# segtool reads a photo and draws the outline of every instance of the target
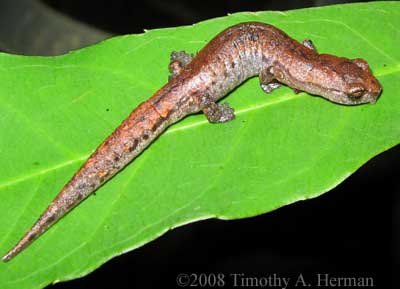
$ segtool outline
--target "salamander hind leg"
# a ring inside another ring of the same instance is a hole
[[[170,60],[169,69],[170,73],[169,80],[173,79],[175,77],[180,74],[183,69],[191,62],[193,58],[193,54],[186,53],[185,51],[180,51],[178,52],[174,51],[171,53]]]
[[[261,71],[260,76],[259,74],[260,86],[264,92],[269,93],[273,91],[275,89],[279,88],[281,85],[275,78],[271,71],[272,68],[270,67]]]
[[[233,120],[235,117],[234,112],[234,108],[230,107],[228,103],[218,104],[214,102],[209,102],[205,108],[204,107],[203,111],[207,118],[210,123],[218,123],[227,122]]]

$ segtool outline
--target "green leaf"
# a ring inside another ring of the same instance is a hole
[[[242,218],[263,213],[297,201],[318,196],[337,185],[373,156],[399,143],[400,139],[400,65],[399,2],[374,2],[282,12],[240,13],[203,22],[192,26],[148,31],[144,34],[119,37],[58,57],[28,57],[0,54],[0,217],[0,252],[5,252],[20,238],[99,143],[141,102],[148,98],[167,81],[170,50],[198,51],[216,34],[231,25],[245,21],[260,21],[276,25],[298,40],[309,38],[313,40],[319,51],[353,58],[361,57],[367,60],[383,86],[383,93],[376,105],[343,106],[303,93],[296,95],[288,88],[282,88],[267,96],[260,90],[257,78],[249,80],[228,96],[227,100],[237,111],[237,120],[224,124],[210,125],[202,115],[191,116],[172,126],[130,165],[64,218],[20,255],[10,262],[0,264],[0,288],[40,288],[50,283],[83,276],[113,257],[138,247],[175,227],[197,220],[215,217],[226,219]]]

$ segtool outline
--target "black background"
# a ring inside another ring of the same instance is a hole
[[[279,276],[297,278],[300,273],[308,280],[313,280],[317,273],[328,273],[332,276],[343,277],[374,277],[375,288],[399,288],[398,275],[400,271],[399,250],[400,201],[399,196],[400,186],[398,182],[400,159],[400,147],[397,146],[370,161],[336,188],[318,198],[296,203],[257,217],[231,221],[207,220],[183,226],[172,231],[138,249],[113,259],[84,278],[48,286],[53,289],[72,288],[153,288],[166,287],[179,288],[175,280],[180,273],[213,274],[224,273],[228,284],[223,288],[231,288],[229,273],[243,273],[247,276],[267,276],[275,273]],[[154,0],[137,3],[133,1],[76,1],[60,0],[56,1],[2,0],[0,4],[0,50],[13,53],[33,55],[55,55],[93,43],[116,34],[139,33],[145,29],[185,25],[239,11],[283,10],[350,1],[202,1]]]

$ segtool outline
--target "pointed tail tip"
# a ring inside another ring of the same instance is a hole
[[[7,262],[11,260],[13,256],[12,257],[11,252],[8,253],[2,257],[2,261],[5,262]]]
[[[14,258],[15,256],[19,255],[20,252],[30,244],[30,242],[26,242],[25,239],[26,238],[23,238],[11,249],[2,257],[2,261],[5,262],[7,262]]]
[[[14,258],[14,257],[20,253],[21,249],[21,248],[18,247],[20,246],[15,246],[5,254],[2,258],[3,263],[4,262],[7,262]]]

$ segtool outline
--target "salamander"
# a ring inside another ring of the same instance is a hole
[[[169,126],[188,115],[203,111],[210,123],[219,123],[234,120],[234,110],[226,103],[216,102],[247,79],[258,74],[262,90],[269,93],[284,84],[292,88],[297,92],[304,91],[310,94],[321,96],[332,102],[347,105],[367,103],[375,103],[382,90],[380,83],[373,75],[367,62],[360,58],[352,59],[326,54],[319,54],[310,40],[298,42],[279,29],[271,25],[257,22],[246,22],[229,27],[214,38],[194,56],[183,51],[172,53],[169,68],[171,74],[168,82],[152,96],[136,108],[95,151],[64,187],[31,228],[9,252],[3,257],[3,261],[8,261],[24,249],[35,239],[129,163]]]

